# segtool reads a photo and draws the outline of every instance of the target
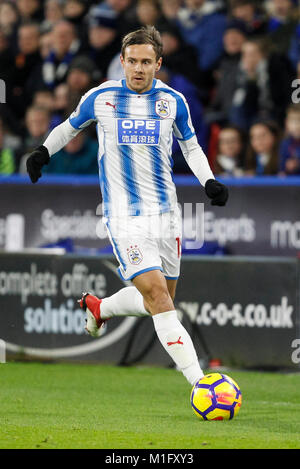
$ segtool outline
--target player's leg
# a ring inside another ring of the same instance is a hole
[[[125,287],[109,297],[104,298],[101,303],[101,313],[103,320],[106,320],[113,317],[126,316],[134,316],[141,317],[150,315],[150,311],[145,306],[143,296],[135,286],[128,286],[130,287]],[[172,300],[174,301],[177,283],[177,280],[167,279],[166,282],[168,291]]]
[[[84,303],[84,308],[86,311],[88,304],[93,312],[97,319],[99,325],[100,321],[102,321],[102,323],[113,317],[132,316],[141,317],[150,315],[149,311],[145,306],[143,296],[135,286],[128,286],[130,287],[125,287],[108,297],[101,299],[94,297],[96,296],[84,294],[85,298],[80,300],[82,307]],[[172,300],[174,300],[176,288],[177,280],[167,280],[167,287]]]
[[[170,277],[167,281],[162,273],[161,260],[157,244],[153,238],[141,239],[135,242],[113,236],[113,225],[111,224],[109,234],[114,250],[115,255],[119,262],[119,273],[126,280],[132,279],[135,287],[126,287],[110,297],[101,300],[91,295],[85,296],[81,301],[81,306],[87,311],[88,317],[87,329],[91,335],[100,336],[101,326],[105,320],[113,316],[146,315],[153,315],[154,326],[161,343],[188,380],[192,384],[203,376],[196,354],[195,350],[189,335],[183,327],[177,317],[172,298],[174,298],[180,262],[177,248],[175,254],[176,260],[170,265],[166,264]],[[171,250],[174,245],[171,241]],[[172,266],[176,273],[172,272]]]
[[[132,316],[141,317],[146,316],[150,316],[150,313],[145,309],[143,297],[135,286],[129,286],[118,291],[109,297],[101,299],[89,293],[84,293],[80,301],[78,301],[81,307],[87,314],[87,322],[86,329],[93,337],[99,337],[102,333],[101,329],[107,320],[113,317]]]
[[[142,296],[144,301],[145,308],[149,311],[151,315],[157,314],[163,311],[173,309],[174,307],[173,302],[168,290],[165,278],[161,271],[157,270],[152,270],[136,276],[132,281],[135,286]]]
[[[149,238],[144,232],[145,228],[144,217],[129,217],[131,218],[105,220],[105,224],[110,241],[112,245],[115,256],[119,263],[118,272],[122,280],[126,281],[131,280],[141,272],[147,271],[150,269],[162,269],[157,247],[157,244],[153,238]],[[150,316],[149,311],[145,308],[143,296],[133,285],[122,289],[109,297],[100,299],[90,294],[85,294],[79,301],[82,308],[86,311],[88,316],[86,329],[93,336],[99,336],[102,331],[99,330],[106,320],[116,316]]]
[[[134,316],[138,317],[149,316],[150,314],[145,307],[143,298],[142,296],[135,286],[129,286],[121,289],[109,297],[104,298],[101,303],[101,314],[103,319],[106,320],[113,317],[126,316]]]
[[[176,292],[177,283],[177,279],[166,279],[167,287],[170,295],[173,301],[174,301]]]
[[[134,284],[143,296],[145,306],[150,312],[153,318],[154,326],[158,337],[165,350],[170,356],[189,382],[193,385],[204,375],[201,369],[193,343],[188,333],[179,320],[168,287],[167,282],[163,274],[158,270],[154,270],[139,275],[132,280]],[[173,282],[171,292],[175,293],[174,288],[176,286]]]

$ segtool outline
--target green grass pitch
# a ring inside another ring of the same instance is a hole
[[[239,415],[231,421],[206,422],[198,420],[191,408],[189,400],[191,388],[182,375],[175,370],[147,367],[133,367],[127,368],[101,365],[21,363],[9,362],[0,366],[0,448],[41,448],[49,449],[53,448],[158,449],[267,448],[300,448],[300,374],[295,373],[289,374],[237,371],[232,370],[225,372],[238,382],[242,390],[243,402]]]

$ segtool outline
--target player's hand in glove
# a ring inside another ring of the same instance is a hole
[[[224,206],[226,203],[228,199],[228,188],[224,185],[217,181],[213,179],[208,179],[205,185],[205,190],[206,194],[211,200],[211,205]]]
[[[27,171],[29,174],[32,183],[36,183],[38,180],[42,175],[41,170],[43,166],[49,163],[50,159],[49,153],[46,147],[42,145],[43,146],[41,146],[37,148],[31,153],[26,162]]]

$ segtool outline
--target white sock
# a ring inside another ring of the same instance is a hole
[[[161,343],[172,359],[191,385],[194,385],[198,380],[204,376],[203,372],[200,366],[194,346],[189,334],[178,319],[176,311],[175,310],[153,315],[154,326],[159,339]]]
[[[144,306],[143,297],[134,285],[129,287],[126,287],[120,290],[111,296],[103,299],[100,306],[101,314],[101,319],[107,319],[112,317],[127,316],[150,316],[150,313],[146,310]]]

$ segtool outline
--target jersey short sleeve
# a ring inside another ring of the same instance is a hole
[[[184,96],[180,94],[176,94],[177,111],[173,126],[173,132],[175,137],[179,140],[188,140],[194,136],[195,134],[194,128],[192,123],[188,104]]]
[[[86,93],[81,99],[77,107],[74,111],[69,118],[69,121],[72,126],[77,129],[82,129],[88,126],[96,120],[94,106],[95,99],[98,94],[98,90],[90,90],[90,92]]]

